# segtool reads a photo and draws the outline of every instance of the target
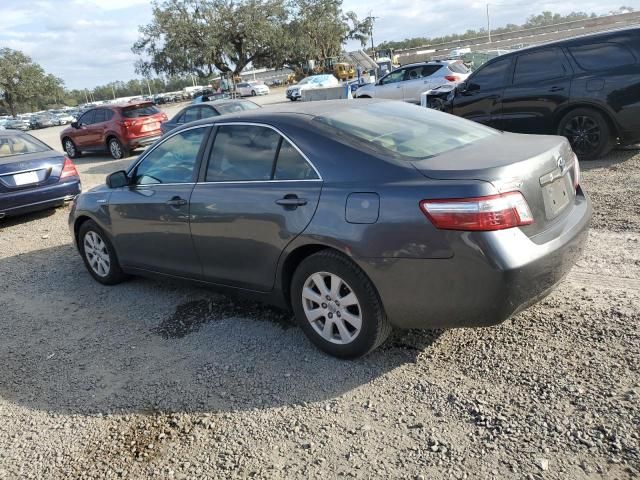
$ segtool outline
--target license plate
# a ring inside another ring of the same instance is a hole
[[[155,123],[150,123],[143,125],[142,130],[143,131],[145,132],[152,131],[160,129],[160,123],[158,122],[153,122]]]
[[[16,186],[24,185],[33,183],[37,183],[39,180],[38,174],[34,171],[30,171],[32,172],[27,172],[13,175],[13,179]]]
[[[548,184],[543,187],[543,195],[545,206],[545,210],[547,219],[551,219],[557,216],[570,202],[570,190],[568,184],[568,176],[565,175]]]

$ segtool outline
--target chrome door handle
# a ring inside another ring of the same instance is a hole
[[[179,197],[173,197],[173,198],[167,201],[166,203],[167,205],[177,207],[186,205],[188,203],[187,200],[183,199]]]

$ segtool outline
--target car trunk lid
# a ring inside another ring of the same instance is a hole
[[[575,184],[578,173],[577,160],[566,139],[555,136],[537,136],[502,133],[502,135],[489,137],[461,148],[452,150],[434,157],[412,162],[413,166],[426,177],[439,180],[478,180],[491,183],[498,192],[520,191],[526,199],[534,219],[534,224],[520,227],[525,234],[533,236],[544,231],[567,214],[575,196]]]
[[[0,191],[6,192],[32,188],[57,182],[60,176],[64,163],[64,155],[51,151],[44,152],[0,157]]]
[[[121,111],[124,118],[124,124],[131,136],[144,136],[156,134],[160,134],[161,123],[167,120],[167,116],[150,102],[130,104]]]

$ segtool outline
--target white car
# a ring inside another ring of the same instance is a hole
[[[254,81],[248,82],[241,82],[236,84],[236,91],[242,96],[268,95],[270,91],[269,87],[264,84],[265,83]]]
[[[466,80],[471,73],[461,60],[445,60],[443,61],[433,61],[403,66],[387,74],[374,84],[365,85],[357,89],[354,95],[355,98],[380,98],[405,101],[415,103],[420,103],[420,97],[423,92],[448,83],[456,84]]]
[[[65,113],[61,113],[56,115],[55,115],[58,120],[60,125],[65,125],[69,123],[71,123],[75,121],[75,117],[69,114]]]
[[[336,77],[330,74],[323,74],[319,75],[315,75],[307,77],[302,80],[297,84],[287,88],[286,97],[292,101],[295,101],[302,97],[302,92],[306,90],[335,87],[340,86],[340,82],[336,78]]]

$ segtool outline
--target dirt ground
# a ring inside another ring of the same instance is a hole
[[[136,478],[255,478],[590,479],[637,479],[640,472],[640,155],[637,150],[617,150],[602,160],[582,163],[584,187],[593,199],[595,212],[586,253],[564,282],[545,300],[495,328],[397,332],[378,351],[358,361],[338,361],[317,351],[284,312],[179,283],[136,279],[112,288],[93,282],[72,244],[67,227],[67,207],[0,222],[0,479]],[[102,182],[106,174],[129,164],[101,156],[81,157],[77,162],[85,189]],[[57,128],[35,132],[58,149]]]

